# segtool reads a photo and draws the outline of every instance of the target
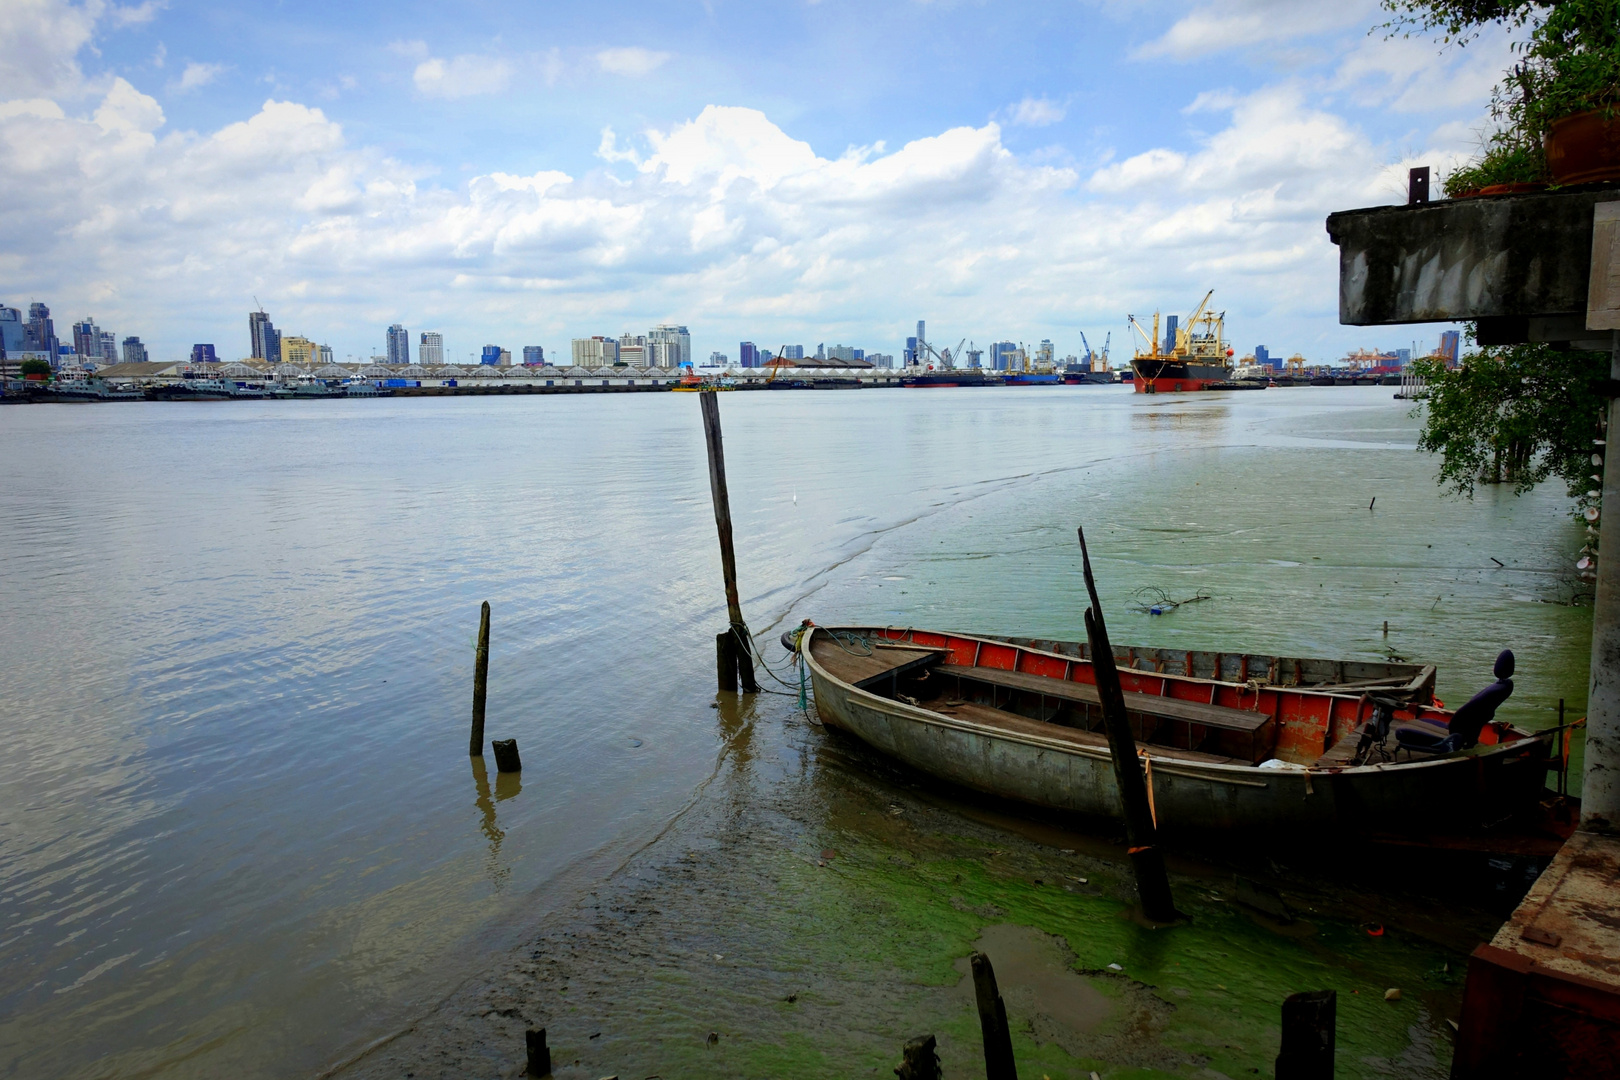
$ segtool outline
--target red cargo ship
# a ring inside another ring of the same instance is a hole
[[[1235,352],[1224,343],[1224,312],[1216,313],[1208,309],[1212,289],[1180,328],[1176,327],[1176,316],[1171,315],[1164,339],[1160,335],[1160,316],[1155,312],[1151,338],[1133,316],[1128,316],[1130,324],[1147,345],[1147,351],[1138,351],[1133,358],[1135,392],[1142,393],[1198,391],[1229,381],[1232,371],[1231,359]]]

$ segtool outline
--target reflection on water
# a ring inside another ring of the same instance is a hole
[[[17,1075],[275,1076],[318,1070],[388,1032],[481,961],[476,942],[536,894],[553,910],[594,885],[569,870],[645,844],[714,772],[717,754],[748,774],[788,767],[759,742],[772,712],[713,692],[713,637],[725,622],[697,403],[688,394],[9,409],[0,439],[9,474],[0,507],[0,986],[0,1048]],[[845,394],[730,394],[723,402],[743,604],[762,642],[777,620],[888,622],[1075,637],[1081,608],[1073,527],[1085,523],[1113,630],[1142,644],[1350,656],[1407,655],[1440,664],[1442,697],[1465,696],[1503,643],[1521,656],[1512,720],[1549,721],[1558,696],[1582,714],[1589,613],[1549,603],[1578,536],[1556,492],[1440,499],[1403,407],[1378,390],[1303,389],[1158,403],[1123,387]],[[491,729],[518,739],[539,779],[462,772],[473,610],[486,598],[503,613],[492,634],[488,706]],[[1215,597],[1150,622],[1122,610],[1142,585]],[[553,465],[557,446],[615,445],[614,461]],[[810,444],[841,463],[829,469],[786,452]],[[489,446],[521,466],[489,468]]]

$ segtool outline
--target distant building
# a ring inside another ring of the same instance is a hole
[[[522,362],[524,366],[543,366],[545,362],[543,346],[523,346],[522,353]]]
[[[319,357],[318,345],[309,339],[296,335],[283,338],[278,333],[278,341],[282,360],[289,363],[310,364],[317,362]]]
[[[90,358],[100,355],[100,330],[92,318],[87,317],[82,321],[72,324],[72,339],[75,353],[82,358]]]
[[[1167,315],[1165,321],[1166,331],[1163,349],[1163,353],[1172,353],[1175,347],[1179,320],[1179,315]]]
[[[419,339],[418,362],[424,366],[437,366],[444,364],[444,347],[442,334],[435,332],[422,332]]]
[[[499,345],[485,345],[482,349],[480,361],[480,365],[491,366],[499,366],[501,353],[504,351]]]
[[[864,359],[864,351],[856,348],[836,344],[826,351],[826,359],[849,361]]]
[[[210,343],[193,344],[190,359],[191,364],[216,363],[218,359],[214,345]]]
[[[690,333],[685,325],[661,324],[652,329],[647,336],[655,367],[678,367],[688,365],[692,362]]]
[[[974,368],[982,368],[983,350],[975,349],[968,349],[965,354],[967,358],[969,367]]]
[[[600,336],[594,336],[583,339],[572,339],[572,362],[575,366],[590,367],[611,366],[619,361],[619,345],[616,339]]]
[[[752,341],[744,341],[739,343],[739,364],[741,368],[752,368],[760,366],[760,359],[757,347]]]
[[[993,342],[989,348],[991,369],[1000,371],[1008,370],[1014,355],[1019,351],[1015,343],[1009,341]]]
[[[1055,365],[1055,349],[1053,343],[1048,339],[1043,339],[1036,350],[1035,359],[1038,364],[1049,367]]]
[[[15,308],[0,306],[0,358],[10,357],[14,359],[19,354],[26,351],[26,335],[21,311]]]
[[[865,355],[864,359],[873,364],[875,368],[890,369],[894,368],[894,356],[891,354],[874,353]]]
[[[332,348],[329,345],[323,344],[318,347],[318,354],[319,362],[324,365],[334,363],[334,356]]]
[[[712,367],[726,367],[729,361],[727,355],[717,351],[712,351],[707,366]]]
[[[388,363],[407,366],[410,362],[409,335],[403,326],[397,323],[391,325],[386,332]]]
[[[915,362],[920,365],[926,365],[928,357],[924,320],[918,320],[916,328],[916,355]]]
[[[502,367],[508,367],[512,366],[512,355],[510,350],[503,348],[500,352],[498,360],[498,365]]]
[[[1263,367],[1269,367],[1273,366],[1268,349],[1263,345],[1256,345],[1254,352],[1255,365]]]
[[[800,360],[804,359],[805,354],[803,345],[790,345],[784,347],[779,357],[783,359]]]
[[[1408,348],[1399,348],[1393,351],[1396,359],[1396,365],[1403,370],[1411,364],[1411,354],[1412,350]]]
[[[42,303],[36,302],[30,304],[27,322],[24,326],[25,336],[25,352],[44,353],[55,367],[60,345],[56,335],[48,306]]]
[[[281,359],[281,344],[280,337],[267,314],[261,310],[249,313],[250,343],[251,347],[250,358],[279,363]]]
[[[145,347],[138,336],[131,336],[124,339],[122,343],[122,363],[143,363],[148,362],[148,355]]]
[[[1456,330],[1444,331],[1440,336],[1440,342],[1437,352],[1448,366],[1455,366],[1459,360],[1460,332]]]
[[[914,336],[907,338],[905,347],[903,352],[905,366],[911,366],[919,363],[918,356],[918,338]]]

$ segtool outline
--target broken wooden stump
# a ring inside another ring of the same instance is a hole
[[[543,1077],[551,1075],[552,1069],[550,1052],[546,1040],[547,1036],[546,1029],[528,1029],[525,1034],[527,1057],[526,1075]]]
[[[941,1080],[941,1068],[937,1053],[935,1035],[929,1034],[912,1038],[904,1044],[902,1062],[893,1072],[902,1080]]]
[[[1280,1052],[1275,1063],[1275,1080],[1331,1080],[1334,1074],[1334,1060],[1336,1017],[1336,990],[1297,993],[1289,996],[1282,1005],[1282,1028]]]
[[[1016,1080],[1017,1076],[1010,1040],[1010,1033],[1004,1003],[999,993],[992,965],[988,957],[975,951],[970,961],[974,982],[976,1002],[981,1021],[987,1080]]]
[[[732,638],[727,646],[717,641],[720,690],[733,692],[738,682],[745,693],[758,693],[748,630],[744,622],[740,607],[722,435],[716,395],[710,390],[699,394],[710,471],[711,491],[721,555],[724,584],[730,628],[723,637]],[[732,674],[728,686],[728,663]]]
[[[516,739],[492,740],[491,745],[496,761],[498,773],[514,773],[521,772],[522,767]]]

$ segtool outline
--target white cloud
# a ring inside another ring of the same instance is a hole
[[[1138,49],[1135,54],[1140,60],[1166,57],[1190,61],[1234,48],[1253,48],[1356,27],[1364,28],[1380,21],[1377,0],[1341,0],[1335,3],[1315,3],[1298,0],[1216,0],[1180,18],[1163,35]]]
[[[102,11],[99,5],[76,7],[50,0],[8,0],[4,16],[4,45],[0,49],[0,98],[77,93],[83,80],[76,56],[90,41]]]
[[[397,55],[420,60],[427,58],[430,54],[427,44],[421,40],[397,40],[386,46],[389,51]]]
[[[511,65],[503,59],[491,56],[463,54],[447,61],[441,58],[429,58],[418,65],[414,72],[414,81],[417,88],[424,96],[454,99],[487,94],[496,94],[505,90],[512,75]]]
[[[134,6],[111,5],[107,9],[107,13],[113,25],[119,27],[150,22],[155,18],[158,12],[168,6],[165,0],[146,0],[142,3]],[[86,7],[99,6],[92,3]]]
[[[1011,123],[1021,126],[1038,127],[1051,125],[1064,119],[1066,112],[1065,108],[1043,97],[1039,98],[1027,97],[1012,107],[1010,118]]]
[[[185,92],[205,86],[215,81],[226,69],[226,65],[209,63],[189,62],[186,66],[181,77],[173,87],[178,92]]]
[[[622,47],[602,50],[596,54],[597,63],[604,72],[629,77],[638,77],[647,75],[659,68],[671,57],[671,53],[655,51],[640,47]]]

